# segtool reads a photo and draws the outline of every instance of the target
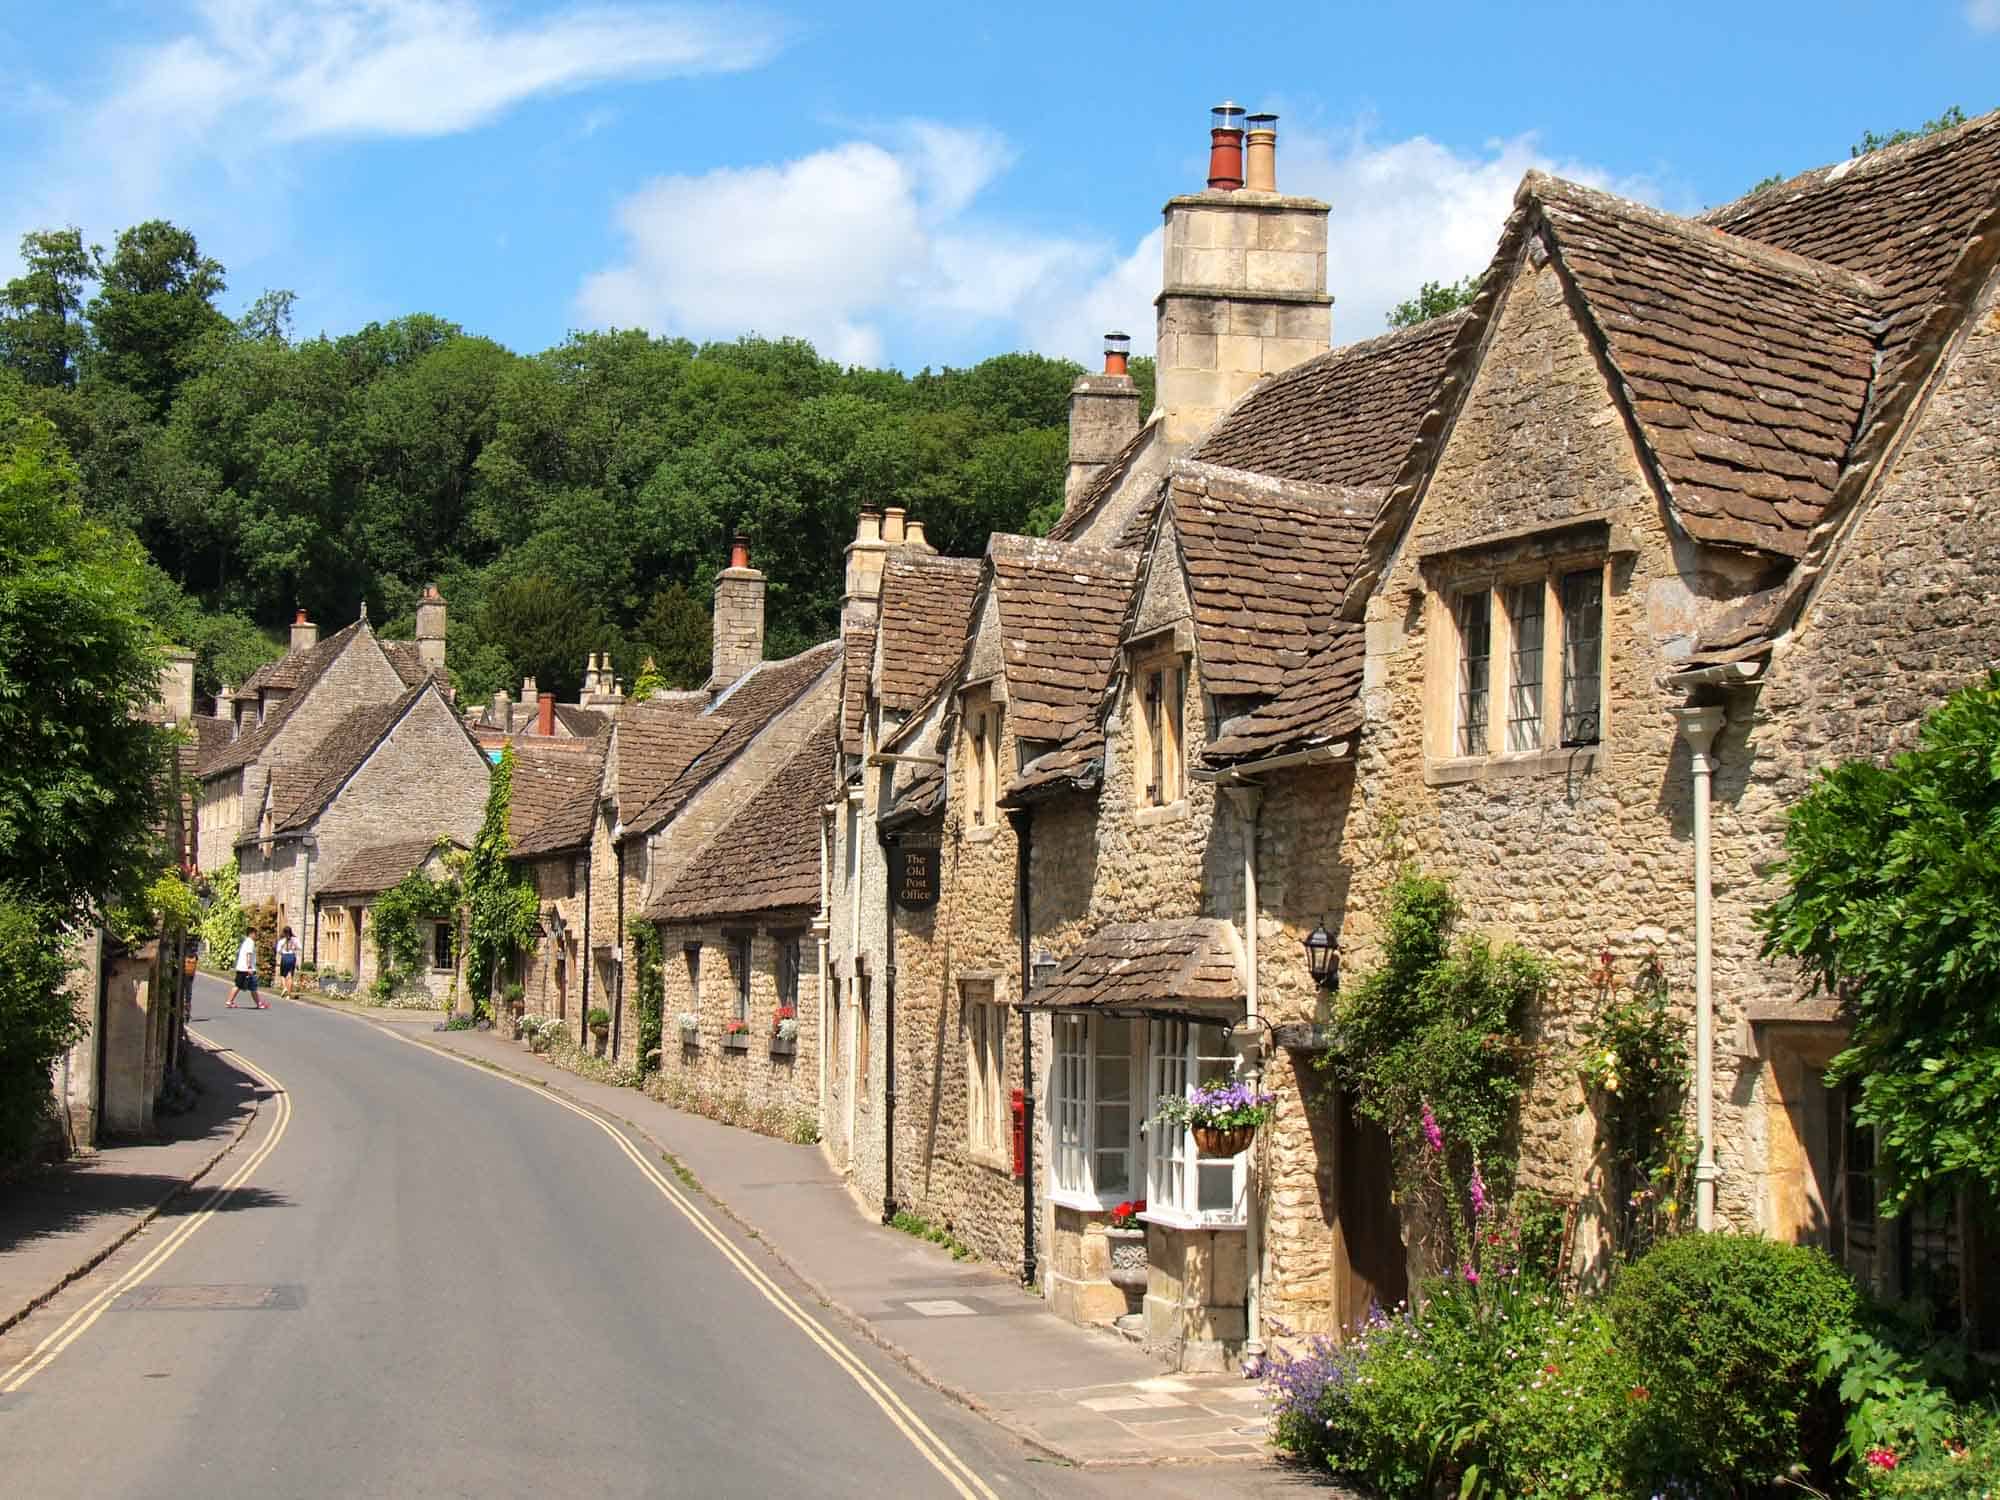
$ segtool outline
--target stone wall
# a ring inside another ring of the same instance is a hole
[[[524,1013],[565,1020],[572,1042],[587,1041],[582,1021],[586,1011],[582,989],[582,952],[589,922],[595,915],[592,862],[587,852],[576,851],[524,863],[534,882],[543,914],[553,908],[561,919],[565,945],[575,945],[560,955],[553,931],[522,954],[521,973]]]

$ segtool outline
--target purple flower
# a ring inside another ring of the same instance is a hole
[[[1442,1152],[1444,1143],[1441,1130],[1429,1105],[1425,1102],[1422,1112],[1422,1129],[1430,1150],[1434,1153]]]
[[[1476,1216],[1483,1216],[1491,1211],[1492,1207],[1479,1168],[1475,1162],[1469,1190],[1471,1203]]]

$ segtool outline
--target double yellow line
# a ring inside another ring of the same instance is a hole
[[[142,1284],[222,1207],[226,1201],[270,1155],[282,1139],[293,1113],[287,1090],[271,1075],[235,1052],[235,1060],[274,1093],[278,1101],[277,1119],[269,1135],[229,1178],[211,1191],[200,1209],[179,1225],[128,1271],[80,1307],[20,1361],[0,1375],[0,1396],[16,1392],[86,1332],[121,1294]]]
[[[805,1309],[739,1248],[674,1184],[629,1141],[624,1133],[598,1115],[542,1087],[377,1026],[386,1035],[525,1090],[576,1115],[603,1131],[666,1199],[780,1314],[789,1320],[872,1400],[888,1419],[964,1500],[999,1500],[994,1491],[928,1427],[886,1382],[828,1333]]]

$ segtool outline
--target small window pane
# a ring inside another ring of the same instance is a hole
[[[1488,731],[1491,634],[1490,595],[1482,591],[1460,595],[1456,607],[1459,639],[1458,712],[1457,752],[1463,755],[1482,755],[1488,751]]]
[[[1511,752],[1539,749],[1542,739],[1542,679],[1545,580],[1538,578],[1530,582],[1513,585],[1507,590],[1507,612],[1512,641],[1509,661],[1507,747]]]
[[[1562,576],[1563,680],[1562,744],[1566,745],[1598,744],[1601,735],[1602,573],[1595,569]]]

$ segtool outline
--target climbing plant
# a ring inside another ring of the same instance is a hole
[[[532,942],[537,927],[538,899],[533,879],[510,863],[509,815],[514,754],[511,746],[504,749],[493,771],[483,820],[469,855],[464,859],[462,880],[467,917],[467,980],[477,1010],[483,1012],[500,966],[509,954]]]
[[[638,1022],[640,1069],[642,1073],[655,1070],[659,1065],[655,1055],[661,1047],[664,995],[663,949],[659,929],[654,923],[636,918],[628,926],[627,939],[632,961]]]
[[[212,967],[226,970],[230,967],[242,938],[249,929],[248,917],[241,905],[238,861],[233,857],[208,877],[208,893],[206,909],[199,922],[198,932],[204,955]]]
[[[1332,1046],[1320,1061],[1327,1078],[1348,1094],[1356,1114],[1382,1128],[1391,1141],[1398,1198],[1409,1211],[1411,1231],[1427,1241],[1435,1264],[1472,1264],[1475,1223],[1510,1196],[1515,1166],[1516,1119],[1532,1056],[1522,1035],[1531,1007],[1552,981],[1552,965],[1523,947],[1453,932],[1462,911],[1447,882],[1405,866],[1388,891],[1382,964],[1337,995],[1329,1018]]]
[[[439,880],[417,869],[381,895],[371,904],[370,923],[378,961],[377,991],[386,998],[406,978],[421,971],[425,964],[425,952],[420,922],[456,922],[462,895],[457,880],[450,878]]]

